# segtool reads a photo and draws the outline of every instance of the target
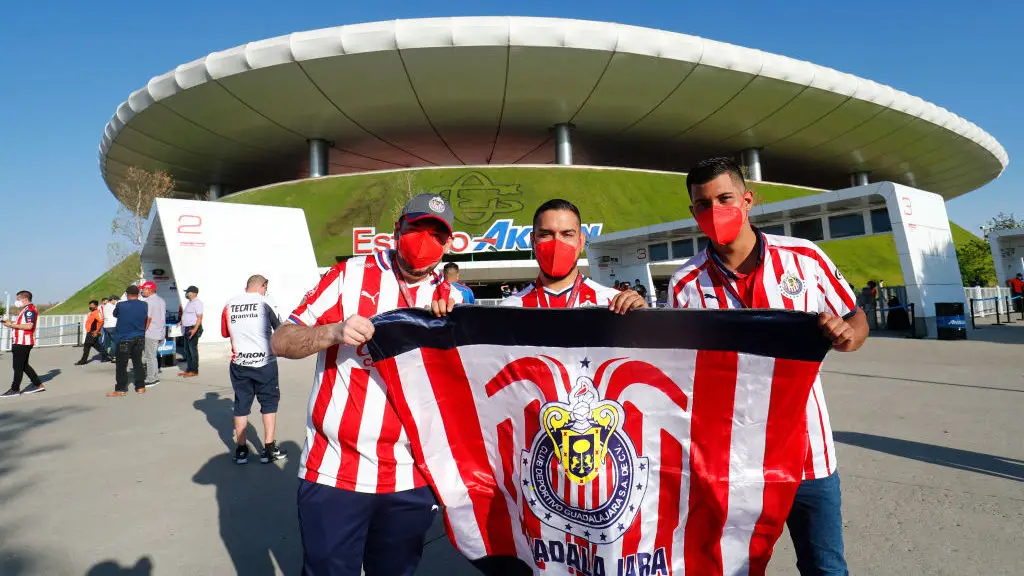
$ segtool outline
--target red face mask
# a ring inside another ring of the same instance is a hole
[[[695,218],[701,231],[714,243],[720,245],[726,245],[732,243],[738,236],[746,219],[746,212],[740,206],[730,205],[715,205],[696,214]]]
[[[440,261],[444,252],[444,246],[434,235],[427,231],[415,230],[400,234],[398,245],[398,250],[403,259],[407,263],[415,270],[420,270]]]
[[[540,268],[547,277],[556,279],[565,277],[572,271],[577,261],[577,247],[556,239],[552,239],[534,245],[534,251]]]

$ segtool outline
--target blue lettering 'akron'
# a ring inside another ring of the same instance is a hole
[[[501,219],[493,222],[487,231],[481,236],[474,238],[471,252],[494,251],[527,251],[531,249],[530,236],[532,225],[522,226],[514,225],[512,219]],[[603,223],[594,223],[590,224],[582,224],[581,229],[588,239],[593,238],[601,234],[603,227]]]

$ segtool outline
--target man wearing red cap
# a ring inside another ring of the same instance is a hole
[[[143,299],[148,305],[148,315],[149,321],[145,335],[144,362],[146,366],[146,388],[152,387],[159,383],[159,363],[157,354],[159,346],[166,339],[166,301],[156,293],[157,287],[153,281],[147,281],[140,286]]]
[[[434,270],[452,243],[453,210],[441,196],[422,193],[407,201],[395,226],[395,249],[350,259],[331,267],[271,339],[272,350],[276,356],[295,359],[318,354],[317,369],[309,402],[306,439],[299,470],[301,480],[298,495],[299,519],[304,551],[304,574],[342,576],[412,574],[421,558],[425,535],[437,510],[436,501],[421,472],[414,466],[409,441],[392,405],[387,401],[384,384],[373,366],[365,345],[375,331],[369,317],[398,308],[430,308],[438,315],[446,314],[462,296],[446,284]]]

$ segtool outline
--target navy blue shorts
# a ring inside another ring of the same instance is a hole
[[[430,487],[425,487],[388,494],[360,493],[301,480],[297,497],[300,528],[304,552],[303,571],[304,576],[360,576],[361,572],[368,576],[412,576],[421,559],[426,534],[437,513],[436,501]]]
[[[272,414],[277,412],[280,396],[278,380],[278,369],[276,361],[261,367],[249,367],[230,364],[229,373],[234,395],[233,415],[237,417],[249,416],[254,399],[258,399],[260,404],[260,410],[262,414]]]

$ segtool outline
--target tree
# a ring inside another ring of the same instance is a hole
[[[112,222],[111,230],[114,238],[108,245],[108,259],[111,266],[115,266],[134,253],[141,253],[144,242],[143,231],[153,203],[156,199],[169,196],[175,185],[170,175],[163,171],[151,172],[135,167],[130,167],[125,176],[114,189],[114,194],[120,203],[117,213]],[[138,270],[128,270],[123,273],[124,278],[117,278],[126,284],[142,279],[144,274],[141,262]]]
[[[987,230],[997,230],[1019,228],[1024,227],[1024,220],[1016,220],[1012,211],[1009,215],[1000,211],[996,216],[989,220],[986,227]]]
[[[973,237],[956,248],[957,257],[963,282],[967,286],[975,280],[980,280],[983,286],[995,285],[997,278],[989,244],[977,238]]]

